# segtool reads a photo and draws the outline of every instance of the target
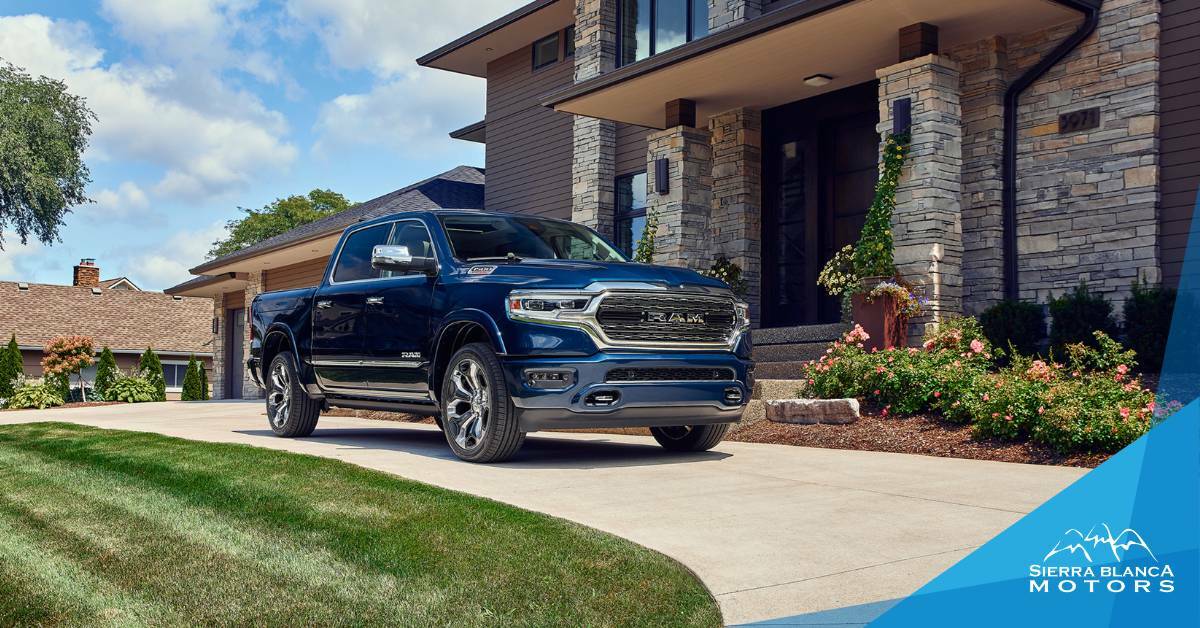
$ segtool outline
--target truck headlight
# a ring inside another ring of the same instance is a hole
[[[735,329],[742,330],[751,326],[750,309],[749,303],[738,301],[735,304]]]
[[[507,298],[507,310],[510,318],[527,320],[558,321],[575,319],[586,311],[593,297],[576,294],[536,293],[514,293]]]

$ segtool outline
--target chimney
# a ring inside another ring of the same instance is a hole
[[[83,258],[78,265],[74,266],[73,286],[80,287],[98,287],[100,282],[100,269],[96,266],[94,258]]]

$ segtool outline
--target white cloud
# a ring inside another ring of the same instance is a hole
[[[214,241],[226,234],[223,223],[217,222],[201,229],[180,231],[167,238],[160,246],[153,248],[145,253],[133,257],[123,264],[123,274],[130,277],[144,289],[160,290],[190,279],[192,275],[187,270],[205,258]]]
[[[72,91],[84,96],[99,119],[94,125],[92,158],[132,160],[163,167],[165,173],[153,191],[194,200],[209,198],[242,187],[260,173],[285,170],[296,158],[296,148],[285,140],[286,122],[281,114],[268,110],[252,93],[231,90],[211,76],[186,75],[171,67],[160,65],[138,67],[119,64],[103,65],[104,52],[93,45],[87,28],[83,24],[52,20],[38,14],[0,18],[0,56],[34,73],[63,79]]]
[[[485,86],[482,80],[416,66],[416,58],[478,27],[495,16],[499,16],[524,4],[523,0],[489,0],[485,2],[451,2],[423,3],[386,0],[291,0],[286,12],[302,30],[314,31],[335,67],[352,70],[368,70],[378,79],[369,91],[341,94],[322,105],[316,126],[319,137],[313,149],[318,153],[356,144],[377,144],[415,154],[449,148],[447,132],[483,117]]]
[[[149,198],[140,186],[130,181],[124,181],[114,189],[104,188],[90,194],[94,204],[81,207],[76,210],[94,222],[121,222],[140,221],[161,222],[162,217],[150,211],[151,205]]]
[[[8,237],[4,243],[4,248],[0,250],[0,279],[19,281],[31,281],[36,274],[35,269],[29,262],[36,263],[36,259],[42,248],[41,244],[35,240],[23,245],[16,238]]]

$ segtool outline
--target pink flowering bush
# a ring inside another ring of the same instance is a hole
[[[1061,451],[1116,451],[1145,433],[1164,409],[1155,407],[1154,395],[1133,376],[1136,365],[1134,354],[1101,332],[1096,332],[1097,349],[1080,344],[1067,347],[1067,364],[1015,355],[1005,367],[997,368],[997,357],[974,318],[948,320],[924,338],[921,348],[902,348],[869,352],[862,347],[868,336],[859,325],[832,344],[820,359],[806,364],[804,395],[824,398],[857,397],[883,405],[885,416],[935,412],[952,422],[972,423],[975,435],[1006,440],[1031,440],[1052,446]]]

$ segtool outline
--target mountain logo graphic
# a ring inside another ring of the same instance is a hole
[[[1086,534],[1073,527],[1065,531],[1063,536],[1043,558],[1042,563],[1058,554],[1067,553],[1071,555],[1080,554],[1090,563],[1097,559],[1104,559],[1104,548],[1108,549],[1117,562],[1121,562],[1131,548],[1140,546],[1156,563],[1158,561],[1148,544],[1138,532],[1130,528],[1126,528],[1114,535],[1108,524],[1102,523],[1092,527]]]

